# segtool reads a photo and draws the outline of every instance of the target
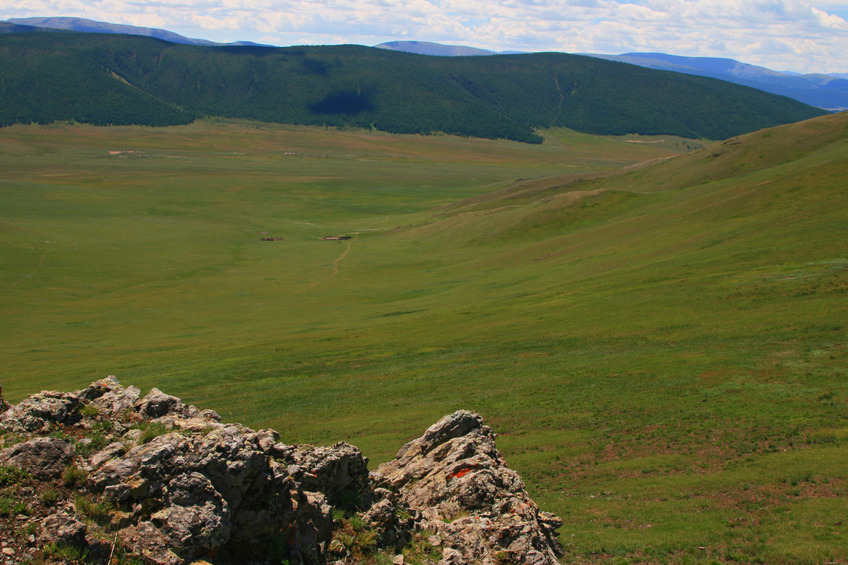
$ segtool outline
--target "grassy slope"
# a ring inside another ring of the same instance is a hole
[[[203,124],[177,129],[10,128],[0,138],[3,213],[0,225],[4,390],[12,400],[44,387],[70,388],[112,372],[126,382],[158,387],[253,426],[275,426],[287,441],[352,441],[379,462],[445,412],[461,407],[479,410],[500,433],[499,445],[545,509],[562,514],[569,561],[813,563],[848,560],[845,527],[848,431],[845,336],[848,265],[845,180],[848,175],[847,114],[758,133],[616,176],[602,175],[608,169],[671,155],[667,144],[640,144],[563,133],[539,147],[503,142],[327,132],[302,129]],[[356,234],[349,242],[324,242],[321,235]],[[601,176],[593,181],[572,181],[571,173]],[[264,231],[283,242],[259,242]]]

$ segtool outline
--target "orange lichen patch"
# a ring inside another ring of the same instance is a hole
[[[448,478],[460,478],[471,472],[472,470],[473,469],[467,467],[459,470],[449,475]]]

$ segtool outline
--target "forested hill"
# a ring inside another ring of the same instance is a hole
[[[374,128],[395,133],[446,133],[489,138],[505,138],[529,142],[540,141],[533,128],[559,126],[596,134],[663,134],[720,139],[751,131],[821,115],[822,111],[786,98],[717,80],[654,70],[588,57],[554,53],[447,58],[429,57],[359,46],[292,47],[286,48],[243,46],[214,47],[173,44],[147,37],[63,32],[20,33],[9,27],[0,36],[0,125],[37,122],[74,121],[96,124],[133,124],[162,125],[186,123],[204,115],[252,119],[269,122]]]

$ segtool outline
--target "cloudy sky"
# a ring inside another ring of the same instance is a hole
[[[416,40],[471,46],[495,50],[584,52],[613,54],[651,51],[690,56],[727,57],[777,70],[801,72],[848,72],[848,0],[505,0],[0,0],[0,19],[39,16],[72,16],[123,24],[162,28],[187,36],[223,42],[247,40],[274,45],[357,43],[369,46],[392,40]]]

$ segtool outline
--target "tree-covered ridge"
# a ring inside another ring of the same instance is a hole
[[[145,37],[45,32],[0,34],[0,124],[70,120],[99,124],[129,124],[164,125],[189,121],[199,114],[285,123],[373,128],[396,133],[443,133],[538,142],[534,128],[563,126],[595,134],[665,134],[718,139],[819,115],[824,112],[786,98],[716,80],[653,70],[587,57],[555,53],[446,58],[420,56],[359,46],[290,47],[282,48],[248,46],[209,47],[172,44]]]
[[[86,55],[73,44],[54,40],[56,33],[33,33],[0,35],[0,125],[5,126],[17,123],[49,123],[57,121],[73,121],[98,125],[128,125],[132,124],[158,126],[185,124],[195,120],[195,114],[179,108],[116,77],[94,58]],[[74,33],[70,39],[80,39]]]

